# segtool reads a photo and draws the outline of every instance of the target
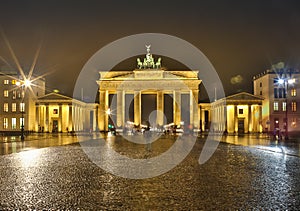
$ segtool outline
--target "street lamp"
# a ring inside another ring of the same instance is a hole
[[[16,84],[17,86],[21,87],[22,92],[21,95],[22,95],[22,99],[20,108],[21,114],[21,141],[24,141],[25,140],[24,131],[24,119],[25,105],[24,100],[26,89],[24,89],[24,87],[27,88],[31,86],[31,81],[27,79],[26,79],[21,82],[18,81]]]
[[[280,78],[278,81],[279,84],[284,86],[285,92],[285,105],[286,103],[285,111],[285,140],[288,140],[288,85],[293,85],[295,83],[295,79],[294,78],[290,79],[292,78]]]

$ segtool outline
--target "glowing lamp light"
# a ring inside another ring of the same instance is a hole
[[[294,79],[289,79],[288,82],[288,84],[294,84],[295,83],[295,79],[293,78]]]
[[[24,85],[27,87],[31,86],[31,81],[27,79],[24,80]]]
[[[279,79],[278,82],[278,84],[284,84],[284,79]]]
[[[107,115],[111,115],[111,110],[109,109],[111,108],[107,109],[106,113]]]

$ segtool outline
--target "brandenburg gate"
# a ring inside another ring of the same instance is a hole
[[[111,112],[109,104],[109,95],[113,95],[116,102],[116,107],[115,111],[116,118],[115,127],[119,128],[123,128],[129,119],[125,119],[126,108],[125,103],[125,95],[129,94],[133,95],[134,124],[138,125],[142,124],[142,108],[148,106],[142,104],[142,95],[147,94],[156,95],[156,124],[161,126],[165,124],[164,119],[164,105],[173,108],[173,123],[176,125],[181,125],[183,117],[182,109],[189,110],[188,118],[189,122],[184,122],[184,124],[195,128],[199,128],[198,106],[198,99],[199,85],[202,81],[198,79],[198,71],[169,71],[161,67],[161,58],[158,58],[156,63],[150,52],[150,46],[147,46],[147,53],[143,62],[137,57],[137,69],[130,71],[99,71],[100,78],[97,82],[99,86],[99,102],[98,121],[99,131],[108,131],[109,116]],[[166,94],[172,96],[174,102],[165,105],[164,97]],[[182,104],[187,105],[183,108]],[[181,97],[185,95],[184,99]]]

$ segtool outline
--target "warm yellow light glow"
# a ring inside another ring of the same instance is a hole
[[[21,83],[19,82],[21,81],[17,81],[15,84],[18,86],[20,86]]]
[[[293,78],[294,79],[289,79],[288,82],[288,84],[294,84],[295,83],[295,79]]]
[[[107,115],[111,115],[111,111],[109,107],[106,112]]]
[[[21,164],[24,167],[29,167],[33,165],[37,162],[39,161],[41,153],[41,150],[29,150],[27,151],[26,151],[19,153]]]
[[[24,80],[24,85],[27,87],[31,86],[31,81],[27,79]]]

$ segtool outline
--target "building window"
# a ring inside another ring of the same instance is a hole
[[[9,94],[8,90],[4,90],[4,97],[8,97],[9,95]]]
[[[6,129],[8,128],[8,118],[3,118],[3,128]]]
[[[278,102],[274,102],[274,111],[278,111]]]
[[[20,103],[20,112],[25,112],[25,103]]]
[[[16,99],[16,94],[17,96],[16,91],[17,90],[13,90],[12,93],[12,99]]]
[[[22,129],[22,126],[26,125],[24,123],[24,118],[20,118],[20,129]]]
[[[262,91],[260,91],[260,95],[262,95]]]
[[[16,80],[12,80],[12,85],[15,85],[16,84]]]
[[[12,129],[16,129],[16,118],[12,118],[12,126],[11,124],[12,128]]]
[[[292,120],[291,126],[295,128],[296,126],[297,128],[297,120],[298,119],[294,118]]]
[[[296,102],[292,102],[291,107],[292,105],[292,111],[295,112],[297,111],[297,103]]]
[[[4,82],[5,85],[8,85],[9,84],[9,80],[5,79]]]
[[[4,107],[2,108],[4,108],[4,112],[8,112],[9,108],[9,107],[8,103],[4,103]]]
[[[286,102],[282,102],[282,111],[286,111]]]
[[[239,109],[239,114],[243,114],[243,109]]]
[[[274,88],[274,98],[278,98],[278,93],[277,88]]]
[[[58,114],[58,109],[53,109],[53,114]]]
[[[291,90],[291,96],[294,97],[295,97],[297,93],[296,94],[296,89],[294,88],[292,89]]]
[[[262,87],[262,82],[260,82],[260,87]]]
[[[16,112],[17,108],[16,110],[17,106],[16,103],[12,103],[12,112]]]
[[[17,94],[18,99],[22,98],[21,97],[21,93],[22,92],[18,91]]]

